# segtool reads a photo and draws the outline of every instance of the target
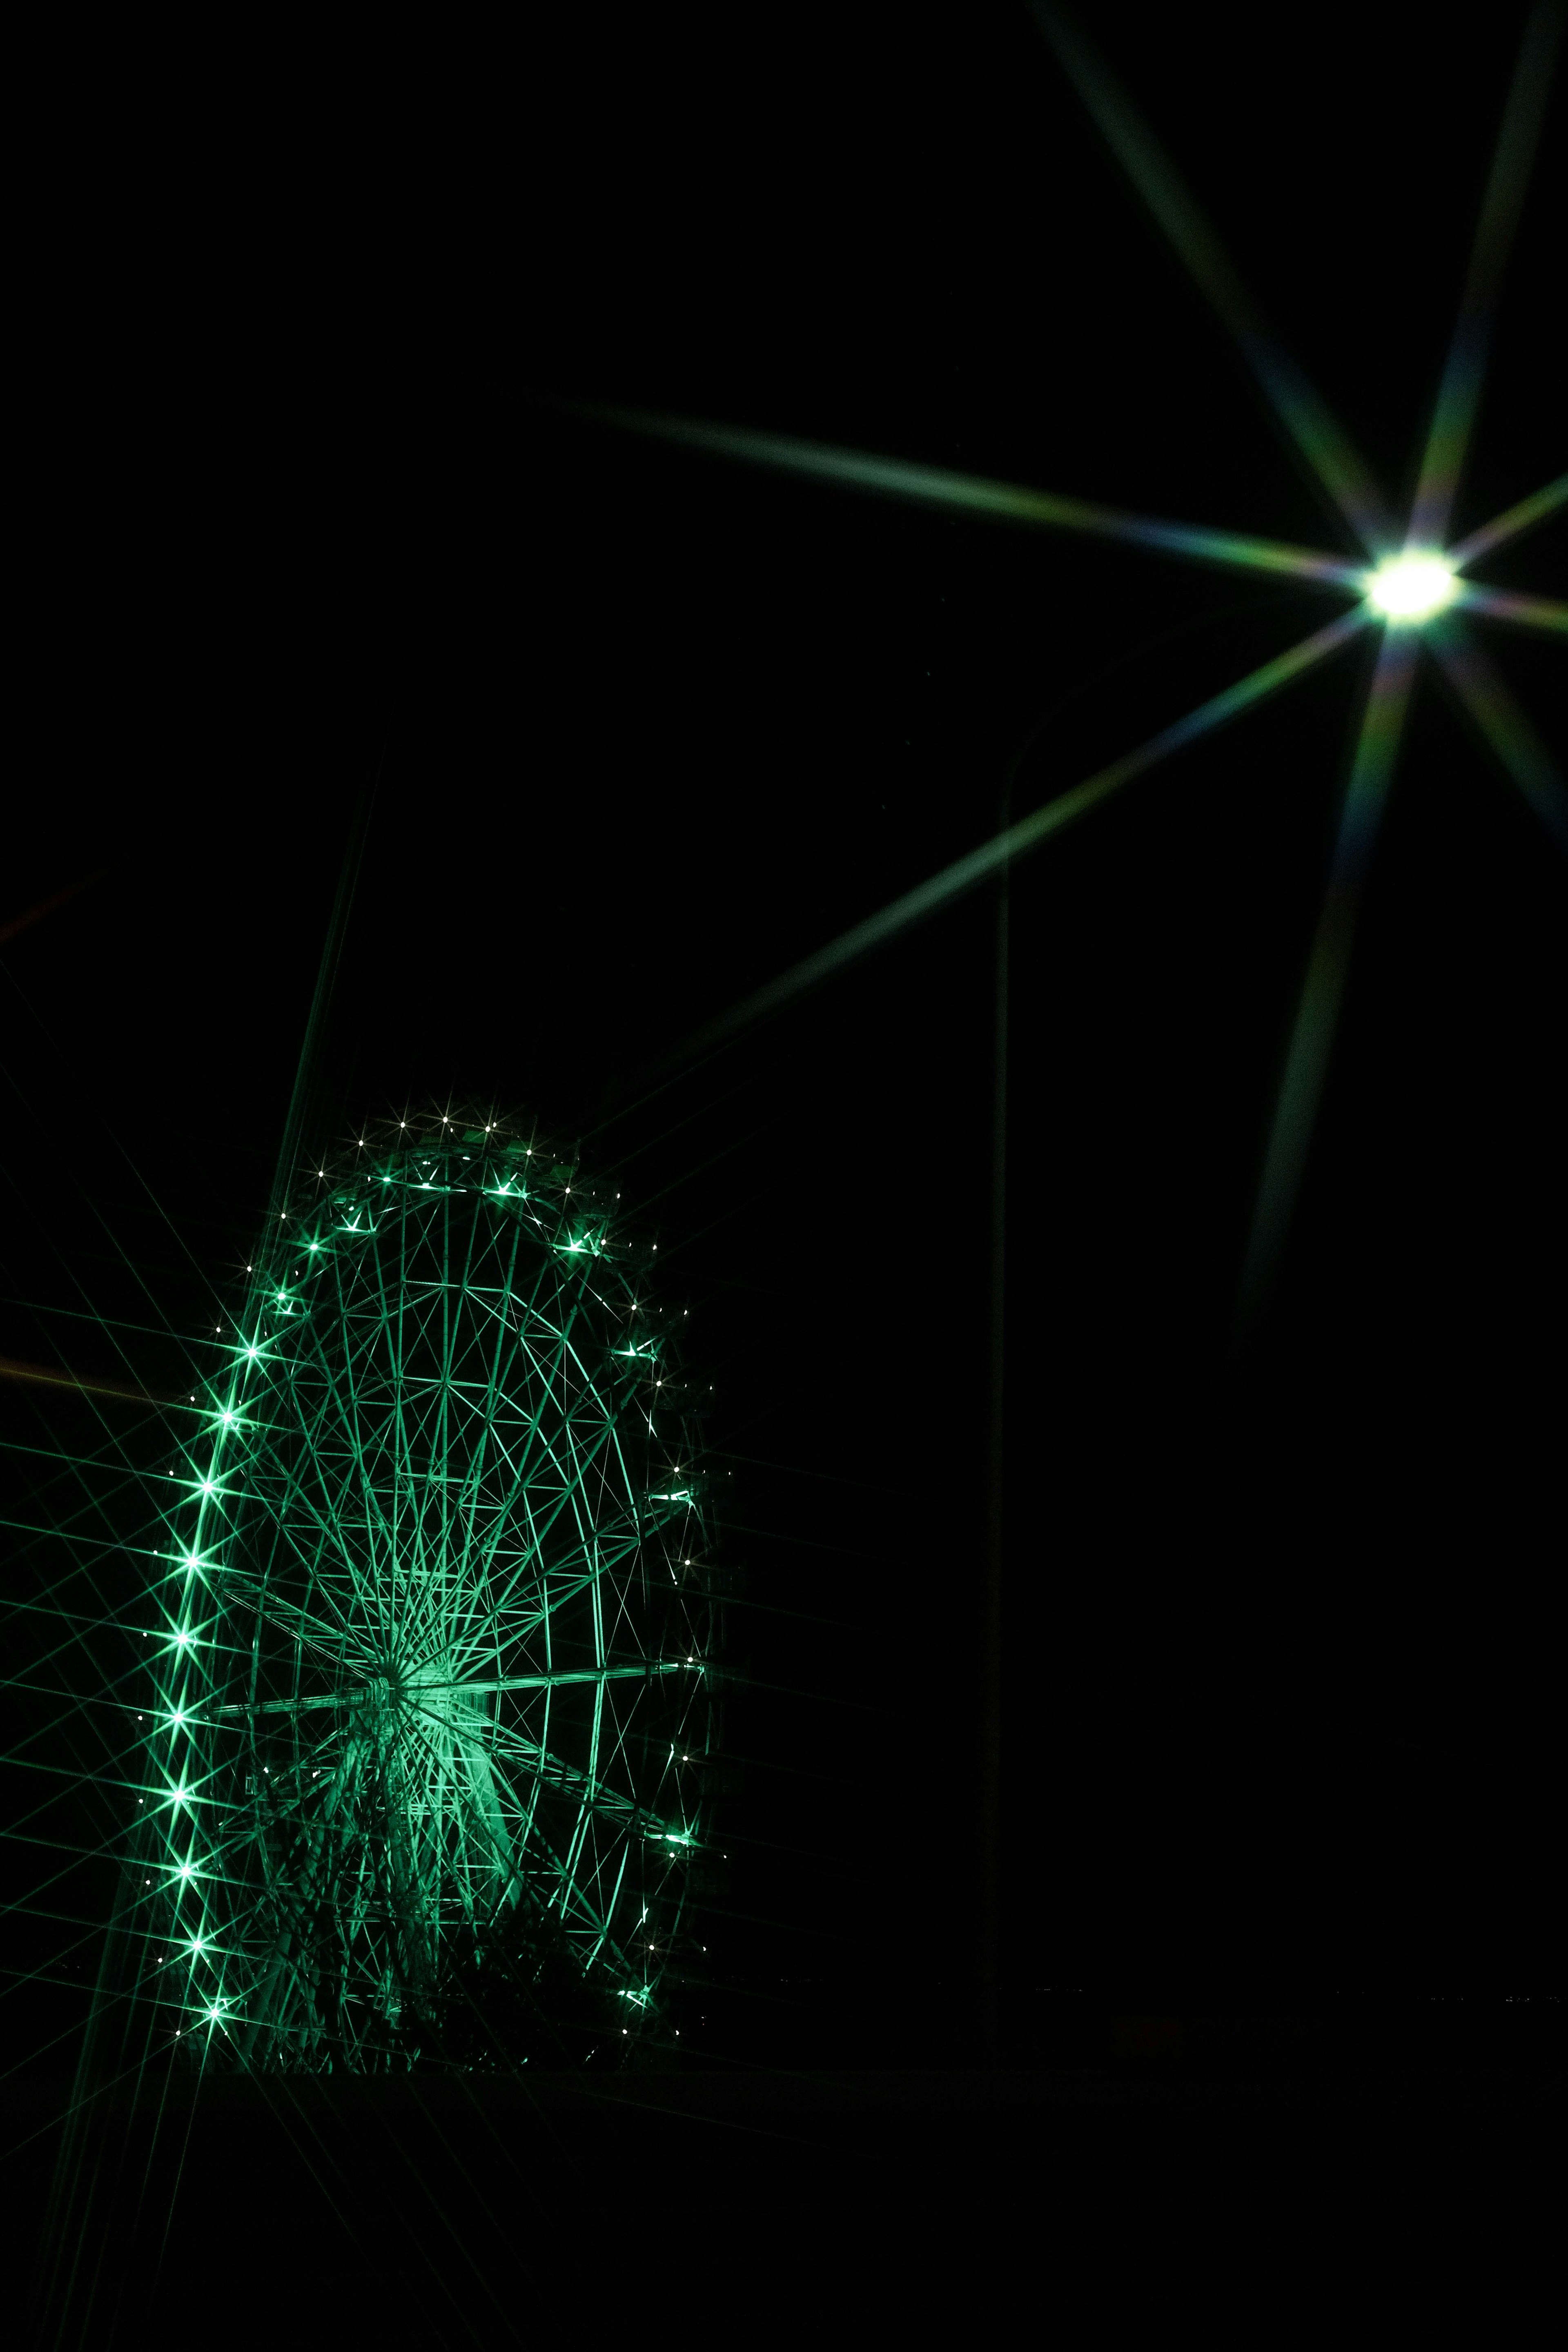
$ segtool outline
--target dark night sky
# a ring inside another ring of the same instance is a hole
[[[731,1738],[750,1770],[723,1959],[877,2045],[899,1980],[958,1978],[967,1937],[974,1594],[982,1541],[994,908],[984,893],[651,1094],[643,1076],[699,1024],[986,835],[1019,746],[1018,806],[1034,806],[1306,633],[1333,607],[1298,587],[885,504],[609,436],[528,405],[530,390],[723,418],[1332,549],[1343,545],[1233,350],[1125,187],[1021,9],[605,17],[597,11],[382,79],[334,63],[272,130],[230,143],[224,101],[190,144],[148,151],[122,203],[60,188],[58,365],[40,372],[31,465],[43,514],[26,611],[5,918],[86,874],[100,879],[7,948],[5,1164],[12,1185],[2,1352],[76,1362],[102,1342],[16,1302],[125,1301],[106,1226],[183,1328],[228,1287],[264,1205],[354,801],[373,767],[380,790],[321,1074],[325,1131],[413,1096],[526,1108],[623,1187],[693,1318],[731,1559],[747,1572]],[[1014,1983],[1543,1982],[1556,1967],[1540,1864],[1562,1740],[1547,1633],[1561,1486],[1563,858],[1427,675],[1373,874],[1337,1055],[1279,1297],[1244,1383],[1219,1378],[1265,1133],[1334,828],[1359,654],[1157,771],[1014,877],[1007,1456],[1006,1965]],[[1098,7],[1089,20],[1289,347],[1395,491],[1408,487],[1524,10],[1468,12],[1460,47],[1405,5],[1255,14]],[[1460,529],[1560,472],[1561,100],[1508,277]],[[1560,647],[1495,631],[1496,658],[1560,758],[1568,750]],[[1497,582],[1561,593],[1562,520],[1484,567]]]

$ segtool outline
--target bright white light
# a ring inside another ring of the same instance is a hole
[[[1440,556],[1428,552],[1408,551],[1382,564],[1368,583],[1373,602],[1384,615],[1396,622],[1417,623],[1431,617],[1451,601],[1458,585],[1454,572]]]

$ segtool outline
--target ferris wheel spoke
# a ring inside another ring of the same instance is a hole
[[[658,1532],[684,1517],[691,1507],[689,1498],[659,1514],[647,1516],[639,1528],[631,1528],[617,1544],[595,1547],[595,1555],[574,1578],[556,1571],[554,1596],[548,1605],[539,1610],[533,1616],[519,1620],[519,1633],[525,1636],[540,1630],[554,1613],[620,1568],[626,1559],[638,1555],[649,1534]]]
[[[586,1779],[591,1785],[599,1779],[599,1757],[604,1706],[604,1691],[602,1684],[594,1691],[592,1725],[586,1761]],[[568,1870],[576,1872],[594,1822],[593,1808],[584,1801],[579,1801],[577,1821],[566,1858]]]
[[[690,1833],[683,1822],[678,1823],[608,1785],[603,1778],[593,1779],[543,1749],[524,1742],[515,1760],[536,1772],[542,1788],[588,1809],[619,1838],[638,1835],[684,1850],[691,1844]]]
[[[595,1905],[588,1892],[574,1874],[566,1855],[556,1851],[547,1837],[536,1829],[533,1842],[545,1867],[529,1889],[539,1901],[542,1884],[549,1889],[543,1899],[543,1908],[555,1910],[564,1924],[572,1915],[593,1937],[590,1960],[606,1948],[623,1973],[630,1977],[634,1972],[626,1954],[611,1937],[612,1915]]]
[[[638,1817],[641,1810],[636,1800],[611,1788],[602,1777],[595,1780],[541,1743],[528,1738],[510,1726],[498,1723],[490,1733],[490,1749],[510,1773],[528,1774],[547,1789],[579,1801],[585,1798],[622,1826]]]
[[[375,1590],[373,1596],[376,1607],[384,1605],[378,1569],[378,1537],[389,1559],[394,1549],[393,1531],[378,1505],[376,1483],[371,1474],[362,1407],[361,1382],[356,1374],[356,1350],[351,1346],[344,1347],[341,1390],[329,1354],[318,1340],[317,1353],[351,1450],[358,1501],[363,1515],[366,1564]],[[348,1300],[344,1296],[342,1266],[334,1261],[334,1280],[340,1302],[340,1318],[346,1330],[353,1328]]]
[[[448,1405],[451,1380],[448,1331],[437,1329],[437,1319],[445,1321],[447,1291],[445,1282],[427,1297],[414,1344],[439,1358],[436,1372],[409,1372],[407,1314],[405,1307],[398,1373],[398,1406],[405,1532],[400,1541],[400,1558],[417,1566],[419,1600],[415,1606],[439,1613],[444,1606],[446,1527],[449,1497],[447,1480]],[[442,1525],[433,1535],[429,1514],[438,1500]],[[406,1622],[408,1601],[400,1590],[399,1608]]]
[[[439,1381],[437,1400],[437,1452],[432,1459],[440,1465],[438,1493],[440,1535],[432,1574],[426,1577],[424,1614],[427,1622],[437,1612],[444,1620],[449,1610],[452,1543],[451,1507],[453,1500],[449,1469],[454,1449],[453,1412],[459,1329],[458,1319],[453,1312],[452,1203],[449,1196],[443,1200],[439,1214],[442,1260],[440,1304],[441,1328]],[[472,1221],[459,1238],[463,1247],[462,1290],[465,1295],[471,1274],[472,1253],[479,1229]]]
[[[416,1835],[421,1834],[427,1848],[452,1808],[450,1802],[455,1777],[452,1769],[451,1743],[432,1736],[431,1727],[405,1716],[397,1721],[395,1738],[405,1773],[413,1766],[413,1777],[421,1784],[419,1815],[415,1829]],[[427,1868],[414,1874],[418,1882],[428,1888],[439,1884],[439,1871]],[[406,1819],[408,1808],[401,1808]]]
[[[271,1955],[254,1990],[247,1997],[237,2041],[242,2058],[249,2060],[269,2030],[276,2040],[287,2042],[293,2011],[308,2011],[309,1991],[300,1965],[291,1953],[279,1950]]]
[[[591,1776],[568,1764],[542,1744],[499,1727],[493,1744],[497,1751],[525,1769],[537,1774],[546,1786],[576,1798],[622,1828],[643,1821],[650,1824],[653,1833],[669,1843],[686,1843],[686,1832],[674,1831],[643,1801],[612,1789],[605,1769]],[[618,1726],[608,1762],[626,1762],[626,1740],[628,1726]]]
[[[446,1585],[471,1575],[470,1549],[472,1524],[480,1507],[497,1507],[482,1496],[482,1463],[468,1460],[458,1483],[458,1517],[468,1523],[468,1540],[451,1538],[451,1512],[446,1510],[447,1538],[442,1545],[442,1571],[427,1591],[431,1610],[444,1617],[450,1600]],[[440,1484],[445,1507],[449,1505],[454,1479],[445,1466],[437,1473],[434,1466],[422,1484]],[[447,1450],[445,1458],[447,1464],[455,1455]],[[462,1383],[445,1383],[448,1391]],[[452,1409],[447,1399],[447,1413]]]
[[[495,1433],[500,1402],[503,1362],[509,1364],[516,1349],[515,1335],[510,1330],[508,1316],[517,1260],[522,1239],[521,1228],[513,1225],[499,1304],[491,1320],[491,1344],[483,1405],[478,1415],[478,1441],[470,1472],[471,1486],[463,1549],[465,1559],[474,1549],[474,1517],[489,1456],[497,1445]]]
[[[542,1421],[571,1344],[571,1337],[581,1300],[574,1300],[571,1313],[555,1333],[556,1344],[549,1366],[542,1365],[520,1335],[519,1349],[527,1354],[534,1379],[537,1400],[511,1467],[511,1481],[497,1519],[497,1532],[480,1563],[482,1573],[488,1577],[509,1517],[517,1508],[536,1462],[535,1449],[540,1442]]]
[[[335,1566],[357,1590],[353,1563],[347,1555],[340,1529],[325,1517],[297,1472],[287,1480],[276,1509],[275,1523],[281,1538],[337,1613],[340,1631],[346,1636],[352,1635],[352,1619],[338,1611],[338,1597],[331,1584],[320,1577],[320,1565],[323,1552],[332,1558]],[[295,1533],[295,1513],[304,1517],[319,1540],[319,1549],[312,1554],[305,1551]]]
[[[560,1518],[572,1503],[575,1488],[564,1483],[548,1517],[539,1520],[534,1515],[530,1496],[520,1496],[530,1530],[530,1551],[534,1559],[543,1562],[546,1543]],[[599,1571],[592,1570],[568,1590],[574,1592],[589,1591]],[[612,1433],[607,1424],[600,1433],[589,1459],[595,1459],[605,1448]],[[552,1612],[546,1608],[532,1622],[541,1624]],[[508,1590],[509,1597],[521,1578],[521,1571]]]
[[[388,1266],[381,1252],[371,1254],[381,1329],[389,1336],[388,1373],[392,1391],[388,1436],[395,1465],[389,1507],[394,1560],[399,1556],[402,1541],[402,1511],[413,1495],[412,1465],[405,1393],[406,1355],[405,1339],[407,1290],[407,1217],[405,1201],[400,1202],[396,1223],[398,1257],[395,1299],[387,1298]]]
[[[265,1972],[259,1996],[255,1998],[250,2021],[253,2032],[264,2025],[277,1993],[300,1978],[299,1948],[306,1937],[307,1924],[322,1900],[330,1870],[324,1830],[321,1822],[308,1822],[300,1824],[300,1836],[305,1856],[302,1866],[296,1862],[291,1880],[273,1882],[276,1913],[268,1947],[260,1956]]]
[[[441,1319],[439,1379],[436,1399],[437,1451],[433,1458],[442,1465],[438,1497],[440,1511],[440,1538],[432,1575],[426,1580],[426,1618],[438,1610],[445,1612],[447,1564],[449,1490],[445,1469],[449,1457],[451,1396],[453,1371],[452,1352],[456,1337],[456,1319],[451,1311],[451,1201],[444,1197],[439,1213],[441,1266],[440,1314]]]
[[[289,1601],[279,1590],[277,1577],[257,1597],[258,1622],[291,1631],[294,1638],[330,1673],[350,1651],[360,1664],[363,1656],[352,1615],[342,1605],[343,1597],[321,1571],[320,1556],[299,1555],[301,1565],[311,1579],[312,1602],[310,1608]],[[332,1621],[329,1626],[321,1622],[322,1612]]]
[[[238,1571],[230,1571],[224,1580],[224,1590],[231,1611],[241,1604],[255,1608],[258,1623],[269,1622],[280,1629],[289,1629],[320,1656],[323,1664],[331,1666],[341,1654],[341,1643],[351,1636],[352,1628],[341,1617],[337,1623],[338,1645],[328,1647],[316,1615],[298,1603],[288,1601],[278,1590],[276,1580],[247,1578]],[[323,1601],[331,1598],[323,1585],[318,1597]]]
[[[312,1573],[322,1593],[331,1595],[342,1628],[346,1633],[358,1622],[374,1624],[380,1612],[372,1553],[372,1572],[369,1577],[340,1515],[332,1511],[330,1497],[322,1501],[310,1496],[301,1482],[299,1502],[314,1525],[320,1544],[311,1564]]]
[[[436,1693],[445,1688],[463,1696],[484,1697],[505,1692],[545,1690],[569,1686],[595,1686],[621,1682],[645,1683],[669,1675],[692,1674],[700,1663],[694,1657],[642,1661],[578,1668],[548,1669],[540,1672],[469,1679],[446,1685],[431,1683],[418,1685],[422,1692]]]
[[[458,1837],[465,1845],[470,1822],[479,1824],[485,1851],[484,1874],[500,1880],[503,1892],[514,1882],[517,1873],[512,1840],[507,1827],[489,1758],[479,1739],[458,1734],[451,1738],[447,1754],[438,1753],[433,1741],[417,1727],[410,1727],[410,1736],[419,1735],[433,1761],[432,1781],[439,1780],[442,1799],[450,1787],[457,1801],[441,1809],[450,1813]],[[471,1898],[475,1864],[465,1852],[466,1895]],[[464,1767],[461,1780],[455,1768],[459,1755]]]
[[[422,1693],[436,1694],[445,1690],[458,1695],[488,1696],[507,1691],[539,1691],[566,1686],[593,1685],[622,1681],[645,1682],[667,1675],[691,1674],[702,1664],[693,1654],[692,1657],[615,1664],[580,1669],[561,1669],[443,1684],[422,1683],[416,1686]],[[259,1701],[220,1703],[204,1712],[218,1717],[295,1716],[343,1707],[345,1699],[340,1691]]]

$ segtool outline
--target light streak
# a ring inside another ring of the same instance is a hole
[[[1496,589],[1479,583],[1460,582],[1453,604],[1480,616],[1557,634],[1568,633],[1568,604],[1541,597]]]
[[[710,1049],[900,932],[944,908],[1180,749],[1215,730],[1331,656],[1368,625],[1375,615],[1364,604],[1340,617],[1190,712],[1142,744],[1006,829],[816,951],[695,1034],[677,1056],[678,1060]]]
[[[1568,499],[1568,472],[1564,473],[1475,530],[1447,551],[1449,561],[1458,570],[1543,521]]]
[[[1357,908],[1405,723],[1421,635],[1427,635],[1461,701],[1531,806],[1561,839],[1568,797],[1549,756],[1457,616],[1568,634],[1568,604],[1458,577],[1466,566],[1540,522],[1568,500],[1568,474],[1532,493],[1451,546],[1444,545],[1478,409],[1495,296],[1521,209],[1563,16],[1563,0],[1538,0],[1516,64],[1405,530],[1401,534],[1370,471],[1305,377],[1271,341],[1214,235],[1149,130],[1086,43],[1046,0],[1032,0],[1037,18],[1086,108],[1176,253],[1234,336],[1278,415],[1372,559],[1372,571],[1315,550],[1144,516],[1007,483],[752,430],[616,407],[556,403],[587,418],[721,455],[928,506],[1114,539],[1181,558],[1292,577],[1358,595],[1358,609],[843,934],[699,1032],[669,1062],[711,1048],[974,887],[1162,759],[1269,691],[1376,617],[1386,623],[1346,792],[1332,868],[1309,961],[1266,1158],[1247,1255],[1240,1319],[1245,1325],[1268,1287],[1301,1180],[1348,969]]]
[[[1152,134],[1079,32],[1043,0],[1034,0],[1034,15],[1084,105],[1174,250],[1235,338],[1270,404],[1369,555],[1377,559],[1393,551],[1397,539],[1382,494],[1362,458],[1306,377],[1268,336],[1222,248]]]
[[[1485,193],[1455,330],[1438,390],[1412,509],[1406,545],[1439,546],[1447,535],[1480,394],[1497,290],[1515,232],[1542,121],[1563,20],[1563,8],[1552,0],[1539,0],[1526,27],[1505,108],[1493,164]]]
[[[71,883],[0,926],[0,944],[8,941],[68,902],[104,877],[110,869],[101,867]]]
[[[1330,553],[1266,539],[1142,516],[1036,488],[759,431],[618,407],[582,404],[571,411],[588,420],[775,469],[813,476],[877,494],[1003,520],[1078,531],[1129,541],[1184,559],[1303,579],[1359,592],[1365,568]]]
[[[1451,616],[1429,631],[1429,642],[1468,713],[1530,806],[1563,845],[1568,846],[1568,788],[1527,718],[1482,649]]]
[[[1352,761],[1329,883],[1314,936],[1266,1155],[1243,1279],[1239,1320],[1244,1333],[1266,1297],[1300,1184],[1346,979],[1358,906],[1372,850],[1378,833],[1410,697],[1419,644],[1416,632],[1387,629],[1383,637]]]
[[[173,1407],[189,1410],[186,1400],[143,1391],[132,1386],[73,1374],[68,1371],[0,1357],[0,1379],[68,1391],[163,1409]]]

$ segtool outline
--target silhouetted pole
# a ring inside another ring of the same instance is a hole
[[[1004,1537],[1005,1275],[1010,877],[1005,863],[998,882],[995,923],[995,985],[987,1409],[986,1525],[978,1646],[977,1897],[973,2038],[975,2063],[987,2067],[997,2063],[1001,1925],[1002,1700],[1002,1614]],[[1003,788],[1001,830],[1011,823],[1012,770]]]

